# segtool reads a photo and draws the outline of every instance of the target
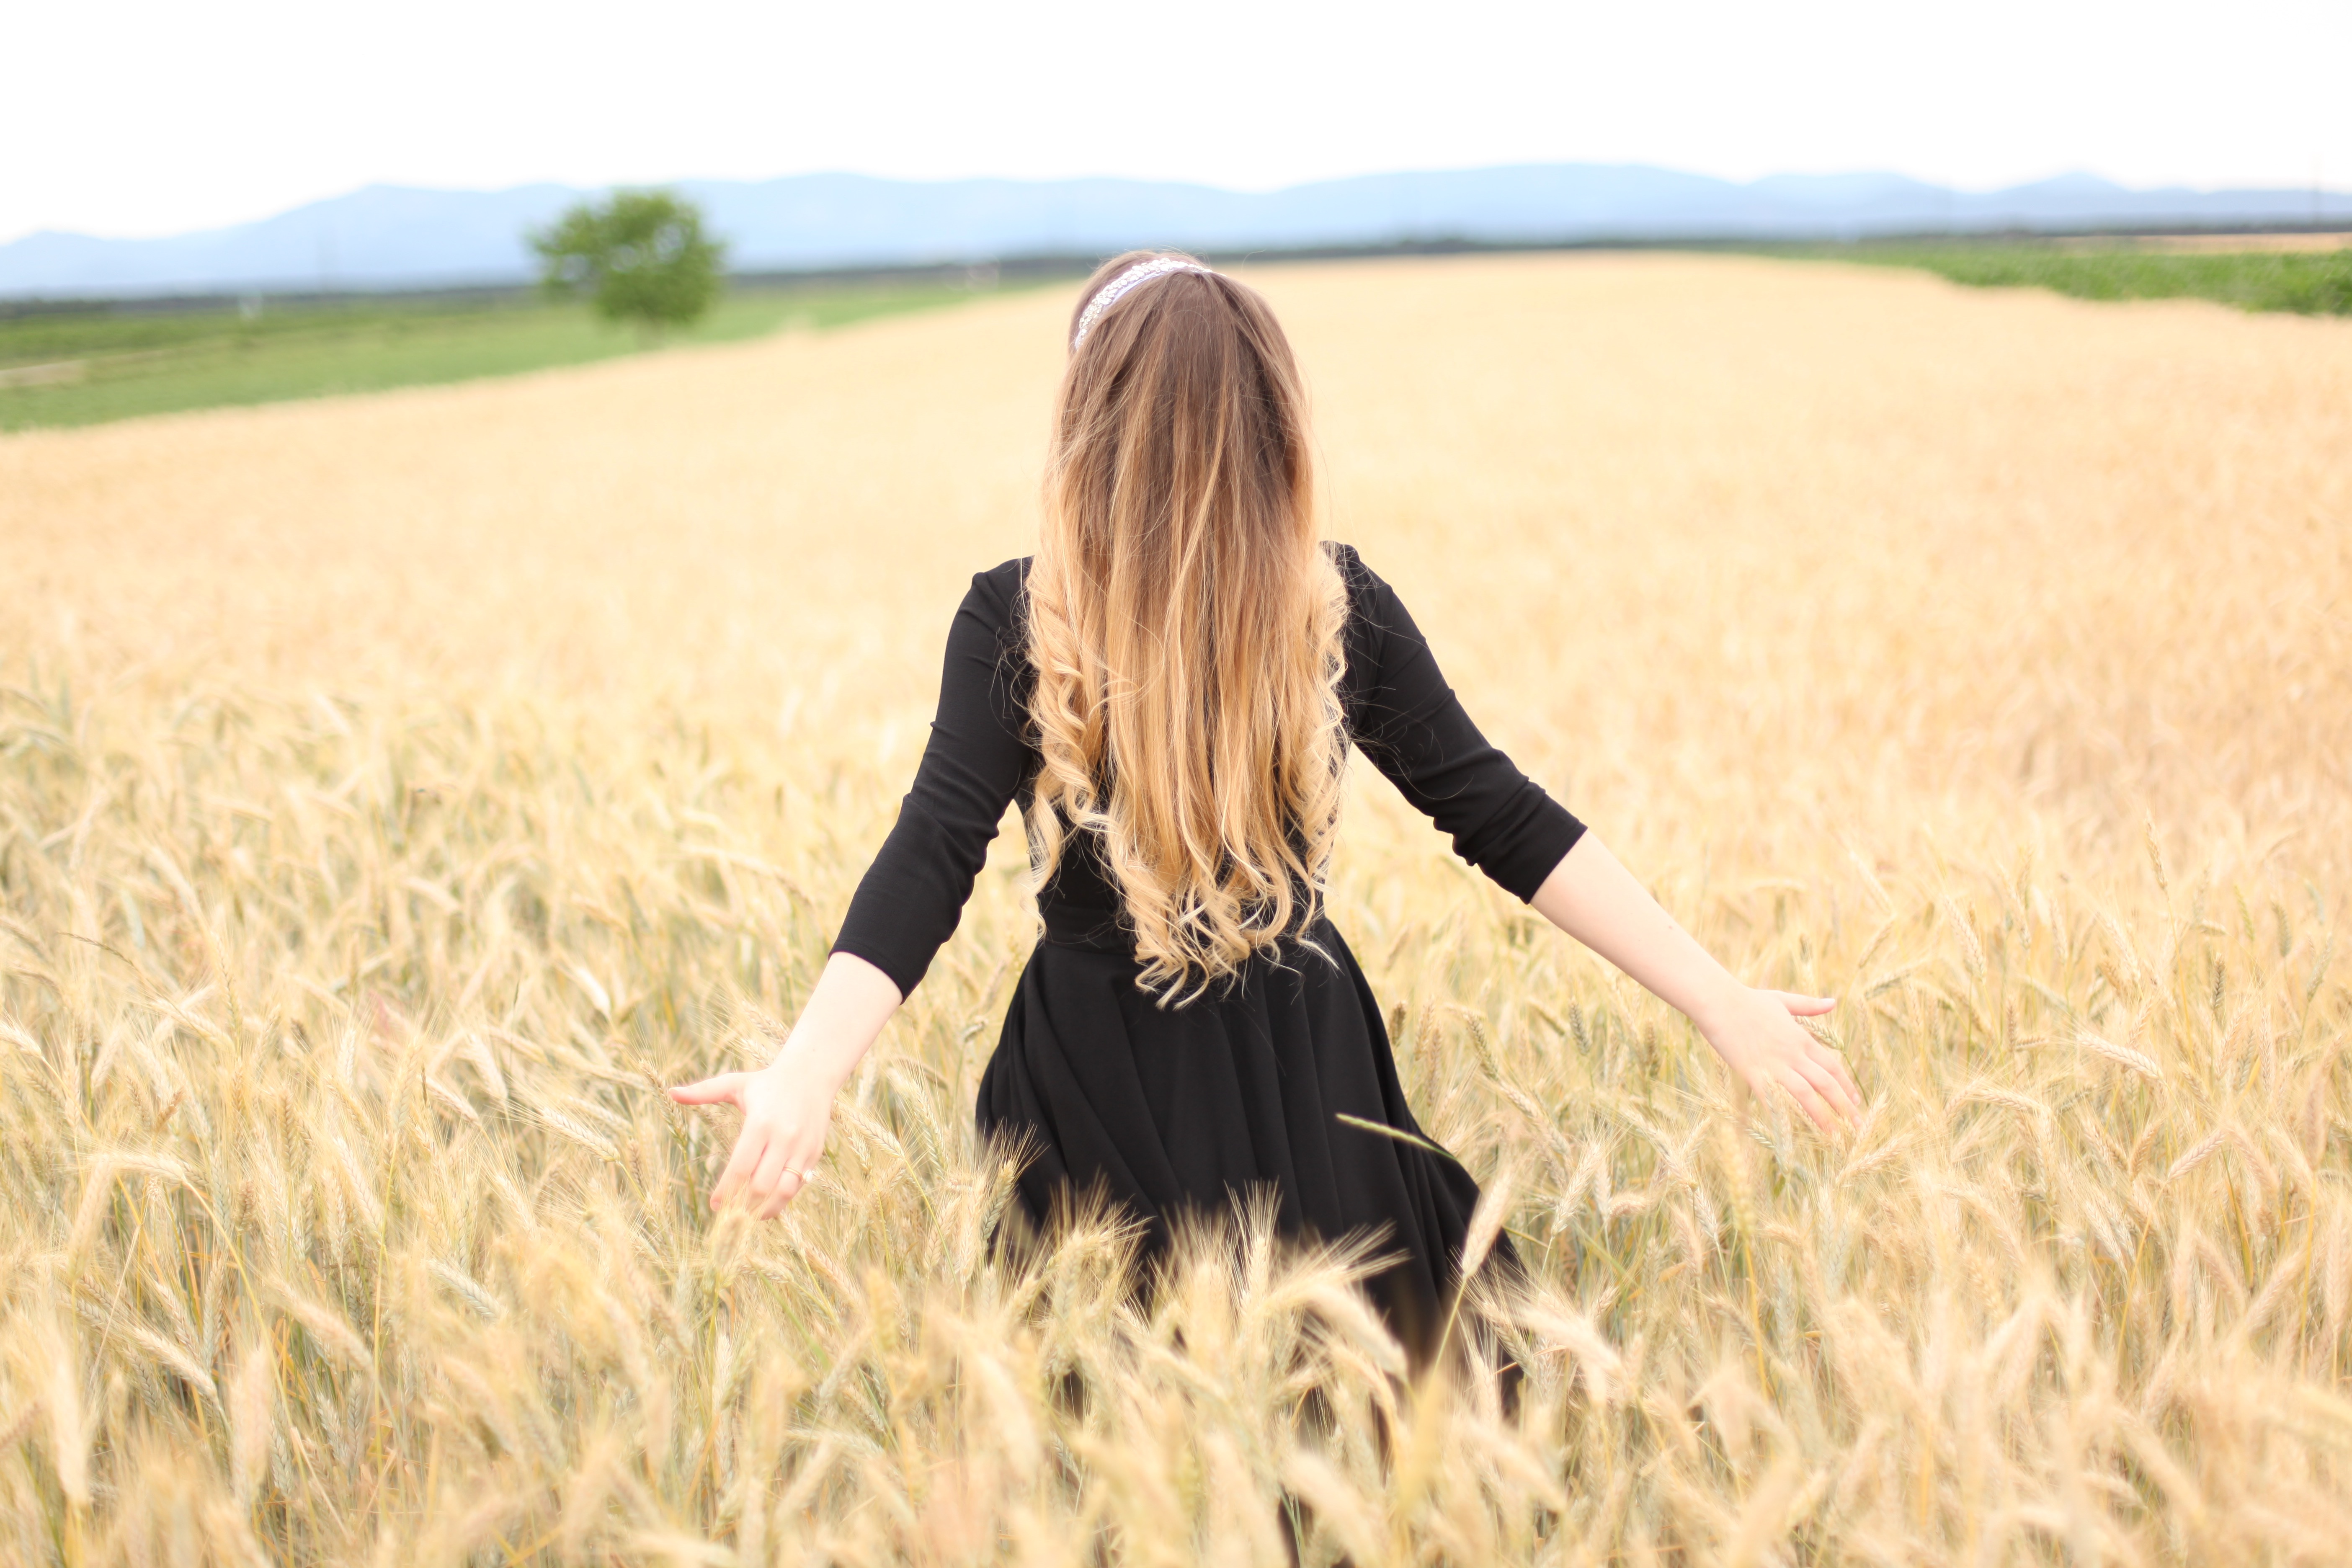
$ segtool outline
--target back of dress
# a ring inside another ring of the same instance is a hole
[[[868,959],[908,994],[952,933],[1008,805],[1025,799],[1040,763],[1025,707],[1032,676],[1020,614],[1029,560],[1022,557],[977,575],[950,629],[940,702],[925,753],[897,824],[858,890],[834,948]],[[1530,898],[1582,831],[1580,824],[1481,734],[1449,688],[1425,640],[1393,589],[1347,544],[1331,544],[1348,595],[1342,700],[1351,741],[1404,796],[1452,838],[1455,852],[1523,901]],[[1115,942],[1119,900],[1101,858],[1081,840],[1039,900],[1047,941]]]

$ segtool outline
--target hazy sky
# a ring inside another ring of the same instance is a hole
[[[375,181],[488,189],[547,178],[579,184],[847,170],[898,176],[1124,174],[1260,188],[1355,172],[1559,161],[1644,162],[1730,176],[1884,168],[1981,189],[2080,168],[2133,184],[2352,185],[2352,0],[2231,0],[2230,4],[1805,3],[1316,5],[1163,0],[1150,4],[733,4],[719,0],[553,5],[491,0],[28,1],[12,8],[0,110],[0,241],[45,226],[112,235],[160,234],[243,220]]]

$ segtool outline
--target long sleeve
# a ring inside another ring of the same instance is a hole
[[[895,826],[856,890],[832,950],[872,962],[907,995],[919,983],[939,949],[953,933],[1006,808],[1034,767],[1034,754],[1027,741],[1017,613],[1024,562],[1012,562],[976,576],[950,628],[937,713],[920,764]]]
[[[1358,747],[1412,805],[1452,837],[1455,852],[1523,902],[1531,899],[1584,831],[1583,825],[1482,735],[1447,684],[1425,640],[1391,587],[1363,563],[1350,546],[1334,549],[1350,600],[1345,688],[1350,729]]]

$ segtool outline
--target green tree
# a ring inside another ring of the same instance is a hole
[[[700,210],[668,190],[623,190],[613,191],[603,203],[583,202],[569,209],[552,226],[527,236],[542,262],[542,280],[550,291],[567,295],[585,286],[598,312],[611,321],[632,321],[649,334],[692,322],[708,310],[720,289],[724,244],[705,236]]]

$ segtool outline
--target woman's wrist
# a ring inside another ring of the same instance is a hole
[[[870,962],[846,952],[833,952],[785,1041],[765,1070],[835,1093],[845,1084],[902,999],[895,984]]]
[[[1702,1034],[1710,1037],[1730,1022],[1748,1003],[1751,989],[1726,972],[1704,988],[1686,1010],[1686,1015]]]
[[[862,1052],[827,1050],[813,1031],[804,1026],[795,1028],[763,1071],[779,1079],[787,1079],[822,1089],[828,1096],[837,1092],[849,1079]]]

